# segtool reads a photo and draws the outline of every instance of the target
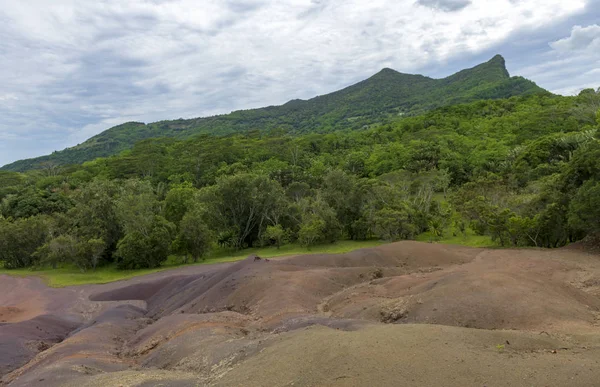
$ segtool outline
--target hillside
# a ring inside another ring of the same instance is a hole
[[[24,173],[0,171],[0,262],[7,270],[46,267],[60,263],[75,265],[83,271],[101,266],[131,269],[157,268],[166,262],[196,260],[222,248],[240,249],[295,244],[310,246],[344,240],[394,240],[403,239],[438,240],[448,238],[454,243],[465,243],[476,236],[475,244],[538,247],[560,247],[600,231],[600,167],[600,122],[597,110],[600,92],[590,89],[577,96],[535,95],[472,102],[439,108],[423,114],[387,122],[363,130],[291,135],[275,133],[261,135],[199,136],[181,141],[170,138],[146,139],[135,144],[131,150],[78,165]]]
[[[484,99],[496,99],[536,93],[548,93],[532,82],[521,77],[510,77],[502,57],[498,54],[489,61],[442,79],[435,79],[419,75],[404,74],[390,69],[385,69],[365,80],[341,90],[307,100],[292,100],[281,106],[272,106],[258,109],[238,111],[225,115],[202,118],[162,121],[149,124],[130,122],[109,129],[77,146],[36,158],[17,161],[0,168],[11,171],[22,171],[39,168],[45,163],[60,164],[78,164],[100,157],[110,156],[130,148],[140,140],[156,137],[188,138],[198,134],[225,135],[256,130],[267,131],[277,130],[293,133],[327,132],[346,129],[359,129],[390,117],[401,115],[415,115],[438,107]]]
[[[137,142],[130,151],[65,168],[21,173],[0,170],[0,385],[16,386],[284,386],[390,386],[593,386],[599,378],[600,334],[600,263],[596,241],[600,231],[600,90],[585,89],[578,96],[530,95],[452,105],[359,130],[289,135],[275,132],[263,135],[200,136],[183,140],[157,138]],[[324,248],[340,251],[339,241],[378,245],[335,255],[320,252]],[[53,284],[87,283],[74,287],[48,289],[40,277],[58,279]],[[284,254],[312,250],[313,255]]]

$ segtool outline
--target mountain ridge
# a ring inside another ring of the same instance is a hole
[[[166,120],[152,123],[128,122],[112,127],[76,146],[44,156],[16,161],[0,168],[19,172],[42,167],[45,163],[58,164],[78,164],[100,157],[106,157],[130,148],[137,142],[148,138],[167,137],[182,139],[201,134],[226,135],[245,132],[278,130],[293,133],[324,132],[336,130],[356,130],[394,116],[419,114],[440,107],[482,99],[494,99],[538,93],[549,93],[523,77],[511,77],[506,67],[504,57],[496,55],[488,61],[443,78],[437,79],[418,74],[405,74],[389,68],[384,68],[367,79],[339,90],[305,100],[292,99],[282,105],[235,111],[228,114],[188,119]]]

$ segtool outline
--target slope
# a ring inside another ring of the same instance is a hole
[[[130,148],[137,142],[147,138],[162,137],[186,138],[199,134],[225,135],[239,132],[281,130],[292,133],[325,132],[335,130],[355,130],[383,120],[391,116],[418,114],[438,107],[484,99],[495,99],[535,93],[548,93],[532,82],[521,77],[510,77],[503,57],[497,55],[489,61],[442,79],[434,79],[420,75],[404,74],[387,68],[365,80],[341,90],[307,100],[292,100],[283,105],[234,112],[230,114],[210,117],[157,122],[149,124],[130,122],[109,129],[77,146],[45,156],[19,161],[6,165],[2,169],[14,171],[22,171],[39,168],[45,163],[58,164],[77,164],[100,157],[109,156]]]
[[[185,272],[166,272],[110,284],[55,289],[48,297],[58,315],[72,318],[76,326],[65,336],[50,317],[0,326],[0,360],[5,359],[2,383],[14,386],[208,386],[385,386],[396,385],[423,386],[595,386],[599,377],[600,260],[586,251],[566,249],[480,249],[407,241],[341,254],[319,254],[255,261],[253,255],[240,262],[213,267],[197,266]],[[35,281],[20,281],[20,292],[45,292]],[[38,324],[41,333],[31,336],[31,323]],[[7,304],[14,299],[0,292],[0,302]],[[17,350],[24,352],[21,360],[10,357]],[[65,340],[60,341],[50,335],[62,334]]]

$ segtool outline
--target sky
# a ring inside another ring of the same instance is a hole
[[[104,130],[127,121],[155,122],[160,120],[197,117],[225,113],[235,110],[282,104],[296,98],[306,99],[331,92],[365,79],[385,67],[408,73],[417,73],[439,78],[488,60],[496,54],[504,55],[510,74],[524,76],[556,94],[572,95],[587,87],[600,87],[600,0],[207,0],[0,0],[0,165],[20,159],[43,155],[75,145]]]

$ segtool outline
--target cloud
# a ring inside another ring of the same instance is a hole
[[[203,0],[130,0],[126,2],[107,0],[29,0],[25,1],[4,1],[0,10],[0,122],[0,165],[20,158],[35,156],[74,145],[113,125],[130,120],[149,122],[180,117],[189,118],[281,103],[296,98],[308,98],[330,92],[366,78],[386,66],[405,72],[423,72],[434,75],[449,64],[465,67],[474,65],[507,42],[522,41],[515,33],[552,27],[561,20],[582,14],[586,0],[497,0],[473,0],[466,6],[467,0],[372,0]],[[535,81],[544,74],[530,74]]]
[[[452,12],[461,10],[471,4],[471,0],[418,0],[417,3],[423,6],[441,10],[447,12]]]
[[[566,33],[551,42],[547,43],[545,51],[541,51],[532,56],[535,60],[519,69],[521,75],[534,79],[543,85],[549,85],[550,91],[560,94],[573,95],[585,88],[596,88],[600,86],[598,63],[600,63],[600,26],[594,24],[587,27],[576,25],[572,26]],[[600,11],[596,10],[597,15],[600,16]]]
[[[596,50],[600,50],[600,25],[595,24],[585,27],[577,25],[573,27],[570,36],[550,43],[551,47],[556,50],[565,52],[570,51]]]
[[[555,56],[550,53],[545,56],[546,63],[533,65],[524,68],[520,71],[525,77],[536,78],[539,84],[548,84],[553,86],[549,90],[557,94],[570,95],[575,95],[581,90],[585,88],[591,87],[595,88],[600,86],[598,78],[590,68],[589,58],[580,56],[566,57]]]

